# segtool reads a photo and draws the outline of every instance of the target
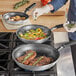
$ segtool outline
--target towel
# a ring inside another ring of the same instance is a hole
[[[53,32],[54,38],[54,44],[61,44],[69,42],[68,32]]]

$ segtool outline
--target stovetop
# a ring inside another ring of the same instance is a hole
[[[56,65],[53,67],[45,71],[34,72],[26,70],[23,69],[16,65],[16,63],[12,60],[12,56],[11,56],[13,49],[22,44],[25,44],[22,42],[17,38],[15,33],[9,33],[5,32],[7,33],[3,32],[1,33],[0,34],[0,76],[57,76],[57,70]],[[45,44],[52,45],[52,42],[47,41]]]
[[[75,72],[76,75],[76,45],[72,45],[74,46],[71,46],[72,52],[73,60]]]

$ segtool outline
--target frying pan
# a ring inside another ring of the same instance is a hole
[[[33,3],[33,4],[26,8],[24,12],[10,12],[3,15],[3,19],[4,19],[6,23],[11,24],[17,24],[15,25],[19,24],[18,25],[22,24],[27,21],[28,17],[29,18],[28,14],[26,14],[26,12],[33,8],[36,4],[37,3]],[[24,20],[16,21],[12,21],[8,20],[11,16],[12,18],[14,16],[18,16],[27,18]]]
[[[18,46],[17,48],[13,50],[12,55],[13,60],[15,61],[18,66],[24,69],[32,71],[43,71],[48,69],[52,67],[56,64],[58,60],[60,55],[59,50],[62,48],[64,48],[68,46],[76,44],[76,41],[72,41],[74,42],[70,42],[66,44],[59,46],[61,47],[55,48],[50,45],[42,44],[28,44],[24,45],[26,44]],[[54,61],[51,63],[46,65],[40,66],[35,66],[25,65],[21,63],[20,63],[15,59],[23,55],[27,50],[32,50],[36,51],[38,56],[44,56],[44,55],[48,57],[52,57]]]
[[[50,29],[47,27],[42,25],[32,24],[31,25],[27,25],[22,27],[18,29],[17,28],[16,34],[19,39],[25,43],[43,43],[47,41],[48,39],[49,41],[49,38],[52,38],[52,30],[63,27],[63,24],[58,25]],[[23,33],[22,34],[31,29],[38,29],[36,28],[40,28],[44,31],[43,32],[47,34],[47,37],[43,39],[39,40],[28,40],[20,37],[19,34],[19,33]],[[52,39],[50,39],[50,40],[51,40]]]

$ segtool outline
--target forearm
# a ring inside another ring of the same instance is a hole
[[[68,0],[52,0],[52,2],[49,2],[48,5],[50,6],[51,10],[56,11],[57,10],[65,4]]]
[[[33,13],[33,18],[36,19],[41,15],[44,15],[42,14],[47,13],[51,11],[52,12],[56,11],[58,9],[64,5],[67,1],[68,0],[52,0],[52,2],[50,2],[45,6],[41,8],[36,8]]]

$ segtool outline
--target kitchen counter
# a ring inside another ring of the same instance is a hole
[[[45,16],[47,15],[39,17],[35,22],[32,18],[32,16],[30,16],[30,20],[32,24],[37,24],[46,26],[50,28],[56,26],[54,25],[63,24],[65,21],[65,17],[63,16]],[[0,21],[0,32],[15,32],[17,30],[7,30],[3,24],[1,18]],[[53,31],[58,32],[65,32],[67,31],[63,28],[61,28],[57,29],[53,30]]]
[[[44,15],[39,17],[36,21],[33,20],[31,14],[32,10],[36,8],[41,7],[41,5],[40,0],[30,0],[30,3],[29,4],[25,4],[25,5],[16,10],[13,9],[13,5],[17,2],[21,0],[11,0],[13,1],[7,0],[0,0],[0,15],[1,15],[7,12],[13,12],[14,11],[23,12],[25,8],[32,4],[33,2],[37,3],[36,7],[35,7],[27,13],[30,15],[30,18],[29,18],[32,24],[37,24],[46,26],[50,28],[55,26],[56,25],[65,23],[65,19],[66,21],[65,16],[65,11],[67,5],[68,7],[68,3],[56,12],[52,14],[53,13],[44,14]],[[1,19],[0,20],[0,32],[14,32],[17,30],[7,30],[4,26]],[[63,28],[60,28],[53,31],[58,32],[64,32],[62,31],[66,32],[67,31]]]

